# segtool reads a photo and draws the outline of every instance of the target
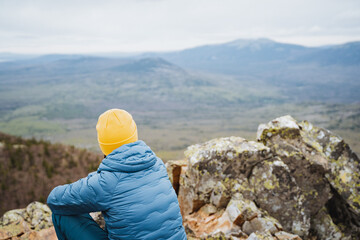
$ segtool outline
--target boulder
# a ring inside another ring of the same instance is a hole
[[[187,170],[180,179],[179,200],[183,208],[183,215],[189,214],[197,210],[203,205],[210,202],[218,207],[226,207],[232,196],[235,192],[240,192],[249,199],[254,199],[254,191],[249,184],[248,179],[252,168],[258,163],[273,156],[269,148],[260,143],[249,141],[239,137],[229,137],[225,138],[215,139],[205,143],[190,146],[185,153],[188,163]]]
[[[299,236],[292,234],[282,231],[280,231],[274,234],[277,240],[301,240],[301,238]]]
[[[277,240],[277,238],[273,236],[272,235],[270,232],[255,232],[251,234],[250,235],[247,239],[248,240]]]
[[[187,165],[187,162],[184,160],[170,160],[165,163],[165,164],[169,178],[173,186],[173,187],[177,194],[179,190],[180,175],[183,170],[184,172]]]
[[[14,237],[20,236],[24,234],[25,233],[30,231],[30,226],[26,221],[22,220],[17,220],[19,221],[13,222],[11,224],[3,226],[0,226],[0,240],[11,239]]]
[[[26,211],[25,220],[30,223],[31,229],[38,231],[44,229],[51,228],[49,227],[53,226],[52,221],[51,211],[49,207],[46,205],[39,202],[32,202],[26,207]]]
[[[11,224],[14,223],[18,222],[27,218],[27,214],[26,209],[14,209],[16,210],[11,210],[6,212],[0,219],[0,226],[6,226]]]
[[[52,225],[51,211],[48,206],[39,202],[31,202],[26,208],[13,210],[6,212],[0,219],[0,239],[46,239],[56,239],[56,235]]]
[[[240,137],[230,137],[211,140],[203,144],[194,145],[189,147],[185,154],[187,161],[187,165],[182,161],[177,164],[173,162],[168,166],[181,165],[178,197],[188,235],[194,237],[203,238],[213,236],[221,231],[226,239],[243,238],[254,233],[266,236],[282,230],[282,223],[270,215],[274,212],[278,212],[276,216],[283,221],[290,231],[300,228],[306,229],[303,231],[299,230],[298,233],[302,234],[307,231],[310,225],[310,219],[301,215],[304,211],[301,189],[297,187],[295,181],[290,175],[289,170],[283,162],[271,152],[269,148],[258,142],[248,141]],[[276,192],[280,194],[287,193],[290,208],[282,211],[272,211],[277,208],[265,202],[269,199],[275,203],[275,199],[270,195]],[[292,190],[288,192],[284,190],[275,190],[271,184],[276,184],[275,179],[279,186]],[[258,181],[261,177],[270,175],[270,182]],[[262,187],[268,196],[261,193]],[[287,217],[280,218],[285,211]]]
[[[328,172],[328,162],[326,156],[317,150],[319,144],[314,140],[312,145],[302,139],[304,134],[301,126],[290,116],[285,116],[273,120],[267,124],[263,124],[259,125],[257,135],[258,140],[267,146],[270,147],[274,154],[278,155],[281,159],[288,167],[296,181],[297,184],[301,189],[304,194],[304,204],[309,207],[305,210],[310,212],[306,214],[315,215],[331,197],[330,187],[324,173]]]
[[[250,221],[258,217],[261,217],[263,214],[257,207],[254,202],[247,199],[244,199],[242,195],[240,194],[236,194],[232,200],[229,203],[226,208],[226,212],[227,212],[230,219],[230,221],[239,226],[242,226],[246,221]]]
[[[240,236],[248,236],[242,233],[241,228],[233,223],[230,219],[227,211],[221,210],[214,213],[207,211],[213,207],[208,208],[208,205],[205,205],[196,212],[185,217],[185,227],[188,231],[187,233],[195,237],[203,238],[207,237],[214,236],[220,232],[224,234],[224,237],[228,238],[233,235]]]
[[[56,240],[58,239],[56,235],[54,227],[50,227],[50,228],[39,230],[41,231],[34,231],[26,232],[24,235],[20,236],[19,240]]]
[[[5,213],[0,219],[0,240],[10,239],[15,240],[19,239],[24,240],[55,240],[57,239],[55,231],[52,222],[52,213],[49,207],[45,204],[38,202],[31,202],[27,207],[23,209],[19,209],[11,210]],[[89,213],[97,223],[104,229],[105,223],[103,216],[100,212]]]
[[[290,116],[284,116],[259,126],[257,134],[258,142],[248,141],[240,137],[231,137],[214,139],[204,143],[190,146],[185,153],[186,161],[168,163],[169,175],[176,189],[186,228],[189,236],[206,239],[217,234],[225,239],[237,238],[264,239],[358,239],[360,235],[359,200],[360,180],[359,159],[342,139],[329,131],[315,126],[306,121],[298,122]],[[173,182],[179,179],[179,183]]]
[[[301,189],[305,198],[306,215],[308,211],[312,218],[317,219],[325,206],[334,222],[340,226],[346,226],[341,229],[341,235],[349,233],[353,236],[360,237],[360,168],[359,159],[342,138],[325,129],[317,127],[306,121],[298,122],[289,115],[274,119],[267,124],[261,124],[258,129],[257,136],[258,140],[271,149],[273,153],[281,158],[281,159],[288,167],[297,184]],[[313,230],[321,235],[318,228]],[[328,220],[327,226],[331,225]]]
[[[269,217],[258,217],[248,221],[247,221],[243,224],[242,228],[243,232],[250,235],[254,233],[264,232],[268,232],[272,234],[274,234],[280,230],[281,226],[276,219]]]
[[[333,221],[326,208],[327,207],[323,207],[312,219],[311,221],[312,229],[314,230],[315,234],[318,239],[326,239],[341,240],[339,239],[346,240],[350,240],[352,236],[344,234],[341,230],[340,227],[336,225]]]
[[[255,201],[259,206],[260,208],[265,210],[282,224],[285,230],[302,236],[306,236],[310,228],[310,217],[306,210],[305,198],[301,190],[297,185],[295,179],[291,176],[290,171],[286,164],[277,157],[275,157],[270,160],[264,160],[262,163],[255,166],[250,177],[250,184],[254,189],[256,198]]]

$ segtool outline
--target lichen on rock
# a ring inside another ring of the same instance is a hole
[[[31,202],[25,209],[21,209],[11,210],[5,213],[0,219],[0,226],[8,226],[17,222],[24,221],[29,225],[29,228],[37,231],[43,229],[48,228],[52,226],[51,211],[48,206],[39,202]]]
[[[318,239],[326,239],[341,240],[339,239],[346,240],[350,240],[351,236],[343,234],[341,230],[333,221],[326,208],[327,207],[324,207],[312,218],[311,223],[312,227],[316,233]]]
[[[252,239],[315,239],[358,239],[360,235],[359,200],[360,196],[359,159],[342,139],[325,129],[319,128],[306,121],[298,122],[290,116],[284,116],[260,125],[257,132],[258,142],[248,141],[240,137],[233,137],[214,139],[204,143],[190,146],[185,153],[187,165],[181,165],[178,189],[178,198],[184,219],[184,223],[189,237],[208,238],[217,234],[225,239],[234,239],[238,233],[239,238]]]
[[[46,205],[39,202],[31,202],[26,208],[26,215],[25,220],[30,223],[32,229],[36,230],[36,231],[48,228],[52,226],[52,221],[51,212],[50,208]]]
[[[298,122],[290,116],[285,116],[273,120],[267,124],[263,124],[259,126],[257,135],[259,141],[270,147],[272,152],[276,155],[280,157],[289,168],[298,185],[302,190],[305,197],[305,204],[312,218],[316,219],[326,204],[338,224],[347,226],[341,230],[337,227],[338,235],[343,235],[342,231],[359,235],[360,219],[360,171],[359,159],[342,138],[325,129],[317,127],[307,121]],[[319,228],[313,230],[319,235]]]
[[[304,210],[306,209],[305,202],[305,198],[301,190],[297,185],[295,180],[291,175],[289,169],[280,158],[276,157],[271,160],[266,160],[264,161],[253,169],[250,179],[250,183],[255,190],[256,202],[260,208],[265,210],[272,216],[280,221],[285,230],[292,232],[301,236],[306,236],[310,226],[310,215]]]
[[[51,216],[51,211],[48,206],[39,202],[31,202],[26,208],[22,209],[11,210],[5,213],[0,219],[0,239],[24,239],[22,240],[29,239],[57,239],[53,227]]]
[[[214,139],[203,144],[194,145],[189,147],[185,154],[188,161],[188,165],[180,178],[180,186],[178,198],[184,219],[185,228],[188,229],[189,236],[200,237],[210,236],[221,231],[224,235],[226,239],[233,239],[237,237],[249,237],[252,233],[267,236],[268,232],[272,234],[283,229],[282,224],[268,213],[267,209],[262,207],[258,202],[257,189],[266,186],[270,192],[274,192],[275,187],[284,185],[276,180],[276,176],[271,175],[263,182],[255,181],[254,172],[259,172],[260,168],[265,162],[270,161],[276,165],[275,168],[280,166],[289,171],[279,158],[274,157],[269,148],[258,142],[248,141],[239,137],[224,138]],[[204,207],[210,208],[208,206],[219,209],[216,213],[210,214],[205,214]],[[296,203],[301,211],[301,205],[296,197]],[[267,176],[265,170],[260,173]],[[292,227],[292,218],[288,217]]]
[[[304,204],[309,207],[305,210],[310,212],[306,214],[315,215],[326,202],[331,198],[330,187],[325,177],[325,173],[328,172],[326,156],[317,151],[319,143],[312,141],[303,142],[303,127],[298,124],[297,121],[290,116],[285,116],[273,120],[267,124],[262,124],[259,126],[257,135],[259,140],[271,149],[289,168],[292,176],[296,180],[296,184],[300,187],[305,197]]]
[[[45,204],[36,201],[29,204],[26,208],[20,209],[11,210],[5,213],[0,219],[0,240],[57,240],[56,234],[52,222],[52,213],[49,207]],[[90,214],[97,223],[103,228],[105,227],[105,222],[101,212],[95,212]]]

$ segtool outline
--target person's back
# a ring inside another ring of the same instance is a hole
[[[107,111],[99,117],[97,128],[100,147],[106,156],[96,172],[91,173],[86,177],[72,184],[56,187],[50,194],[48,198],[48,204],[53,211],[53,221],[59,239],[172,239],[181,240],[186,238],[176,194],[168,178],[166,169],[163,163],[144,142],[137,139],[137,132],[135,123],[127,112],[115,109]],[[85,213],[102,210],[106,224],[106,231],[102,231]],[[122,127],[129,131],[119,138],[125,141],[116,141],[123,132]],[[88,226],[89,231],[83,230],[84,226]],[[76,224],[78,232],[74,231]]]

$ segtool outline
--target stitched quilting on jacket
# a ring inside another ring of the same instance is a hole
[[[53,189],[48,198],[47,202],[53,213],[61,215],[73,215],[98,211],[102,211],[104,216],[108,233],[109,239],[132,239],[181,240],[186,239],[185,231],[182,225],[182,219],[176,194],[168,178],[167,172],[163,163],[143,141],[136,141],[136,142],[124,145],[115,150],[104,159],[96,172],[92,172],[88,176],[73,183],[60,186]]]

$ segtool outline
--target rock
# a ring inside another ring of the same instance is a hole
[[[225,176],[234,178],[239,175],[243,175],[247,176],[250,172],[252,167],[264,158],[273,156],[272,155],[269,148],[260,143],[246,140],[240,137],[230,137],[226,138],[223,138],[211,140],[203,144],[194,145],[189,147],[185,153],[188,160],[189,167],[192,170],[198,168],[197,171],[204,173],[215,174],[215,177],[225,178]]]
[[[276,238],[272,236],[273,235],[269,232],[255,232],[251,234],[247,239],[248,240],[276,240]]]
[[[259,126],[257,136],[259,142],[248,141],[239,137],[233,137],[214,139],[202,144],[197,144],[189,147],[185,154],[187,162],[170,162],[168,166],[169,176],[177,190],[180,206],[184,219],[184,223],[189,234],[198,237],[209,237],[222,233],[228,240],[232,231],[244,235],[248,234],[250,238],[260,238],[271,234],[269,238],[284,239],[313,239],[315,234],[318,239],[328,239],[329,235],[334,239],[345,239],[350,236],[354,239],[360,238],[359,198],[360,182],[359,160],[346,143],[339,137],[327,130],[316,127],[305,121],[299,123],[290,116],[284,116]],[[179,179],[178,186],[175,179]]]
[[[52,218],[51,213],[52,215],[50,208],[46,205],[39,202],[31,202],[26,208],[26,216],[25,220],[31,224],[31,228],[35,230],[36,231],[48,228],[52,226]]]
[[[229,238],[226,238],[225,234],[224,234],[220,232],[215,234],[214,234],[210,236],[208,236],[204,238],[201,239],[208,240],[226,240]]]
[[[360,165],[358,156],[352,151],[347,143],[340,137],[325,129],[319,128],[306,121],[299,123],[302,129],[303,141],[310,145],[314,145],[318,147],[317,150],[326,156],[327,160],[327,165],[329,170],[325,175],[326,179],[330,182],[331,186],[346,202],[350,206],[352,211],[358,216],[360,216]]]
[[[181,213],[184,220],[184,217],[198,210],[203,206],[204,206],[205,202],[201,200],[200,201],[196,195],[195,197],[195,193],[190,187],[186,187],[184,183],[183,184],[181,188],[180,186],[178,197]]]
[[[302,140],[304,134],[301,126],[291,116],[285,116],[273,120],[267,124],[262,124],[259,126],[257,134],[258,140],[262,142],[281,158],[282,161],[287,165],[296,181],[297,185],[301,188],[305,198],[304,200],[310,215],[313,215],[317,213],[331,197],[330,187],[325,177],[325,174],[328,170],[327,160],[325,155],[317,151],[318,145],[316,141],[311,145]]]
[[[5,226],[14,223],[18,222],[25,219],[27,216],[27,214],[26,209],[14,209],[16,210],[11,210],[5,213],[0,219],[0,226]]]
[[[176,193],[178,194],[179,189],[180,175],[183,168],[187,166],[187,161],[183,160],[170,160],[165,163],[166,169],[167,167],[167,172],[170,180]]]
[[[279,232],[278,232],[274,234],[276,238],[276,239],[281,240],[301,240],[301,238],[299,236],[292,234],[282,231],[281,231]]]
[[[289,169],[285,163],[278,158],[274,158],[271,160],[266,160],[254,167],[252,174],[250,177],[250,183],[255,190],[256,202],[260,208],[265,210],[282,224],[285,230],[292,232],[301,236],[306,236],[310,227],[310,217],[305,210],[305,199],[300,188],[297,185],[295,180],[291,175]]]
[[[216,233],[212,235],[210,235],[204,238],[200,238],[203,240],[243,240],[247,238],[241,237],[233,237],[235,236],[225,237],[227,236],[223,233],[221,232],[217,232],[219,233]]]
[[[185,217],[184,225],[187,230],[188,228],[188,234],[196,237],[203,238],[213,236],[217,233],[221,232],[226,236],[228,237],[232,235],[244,235],[241,230],[241,228],[237,226],[231,221],[227,212],[223,210],[218,211],[214,214],[211,206],[205,205],[196,212],[192,214]]]
[[[360,237],[360,169],[359,159],[356,155],[344,141],[343,139],[327,130],[317,127],[306,121],[298,122],[290,116],[285,116],[273,120],[267,124],[263,124],[259,126],[257,135],[259,141],[270,147],[272,152],[280,157],[285,164],[289,167],[291,174],[295,179],[297,184],[302,190],[307,208],[304,212],[309,212],[311,217],[315,219],[318,212],[326,205],[334,224],[345,227],[341,230],[346,234],[350,234],[355,238]]]
[[[26,208],[13,210],[6,212],[0,219],[0,239],[41,239],[57,239],[54,229],[50,227],[52,227],[51,211],[48,206],[39,202],[31,202]]]
[[[227,189],[222,182],[218,182],[214,187],[211,194],[210,199],[210,203],[219,208],[224,208],[228,204],[229,200],[228,190]]]
[[[226,207],[233,193],[241,191],[243,195],[250,199],[253,197],[253,190],[248,183],[247,176],[251,173],[251,169],[258,163],[262,161],[266,158],[271,158],[270,149],[261,144],[238,137],[230,137],[228,138],[215,139],[200,145],[201,144],[194,145],[189,147],[185,154],[188,161],[188,165],[186,173],[180,178],[179,201],[182,207],[182,214],[186,216],[197,210],[203,205],[210,202],[218,207]]]
[[[184,226],[189,240],[208,240],[213,239],[234,240],[257,239],[298,240],[302,238],[310,240],[337,239],[360,239],[360,175],[359,159],[341,138],[324,129],[316,127],[305,121],[299,123],[290,116],[284,116],[259,126],[257,135],[259,142],[248,141],[240,137],[233,137],[214,139],[202,144],[197,144],[189,147],[185,154],[186,160],[168,161],[166,165],[169,177],[178,196]],[[26,208],[6,212],[0,220],[0,239],[57,239],[51,222],[51,212],[46,205],[34,202]],[[101,227],[105,225],[101,212],[90,214]]]
[[[256,232],[269,232],[272,234],[273,234],[279,231],[281,225],[275,219],[268,217],[262,217],[258,218],[254,218],[253,220],[245,222],[242,227],[243,232],[244,232],[249,235]]]
[[[291,178],[288,168],[278,157],[274,157],[269,148],[260,143],[250,141],[237,137],[230,137],[211,140],[203,144],[199,144],[189,147],[185,154],[188,161],[188,165],[181,164],[182,169],[179,180],[180,185],[178,198],[184,219],[184,224],[189,235],[202,238],[213,236],[217,233],[223,233],[226,238],[243,238],[255,231],[266,236],[267,232],[274,233],[283,229],[282,225],[266,211],[267,205],[265,196],[257,203],[262,209],[258,208],[254,201],[258,201],[262,187],[269,186],[264,182],[255,181],[254,174],[266,175],[275,181],[282,181],[284,173],[288,180],[277,185],[286,187],[285,191],[278,191],[279,194],[286,193],[288,197],[290,209],[287,218],[283,218],[285,224],[289,224],[288,229],[293,230],[297,223],[304,219],[306,223],[298,226],[305,229],[309,228],[309,219],[302,216],[303,207],[301,199],[301,191],[296,185],[295,180]],[[271,194],[278,190],[266,189],[262,191]],[[270,166],[271,162],[271,168],[262,168],[258,166]],[[289,215],[296,212],[296,217]],[[281,211],[276,216],[282,216]],[[301,219],[295,218],[301,214]],[[246,234],[241,229],[246,229]],[[278,177],[276,173],[281,173]]]
[[[233,223],[239,226],[242,226],[245,221],[250,221],[255,218],[260,217],[262,214],[260,210],[256,207],[255,203],[249,200],[243,198],[242,195],[238,194],[237,197],[230,201],[226,209],[226,213],[227,212],[230,219]]]
[[[105,221],[103,216],[101,212],[91,212],[90,215],[97,223],[102,229],[105,229]]]
[[[2,226],[0,226],[0,240],[8,239],[19,236],[25,233],[30,231],[30,225],[25,221],[21,219],[8,225]]]
[[[352,236],[346,235],[344,234],[339,227],[335,224],[334,223],[326,208],[324,206],[313,219],[312,219],[311,223],[312,227],[318,239],[328,239],[339,240],[341,239],[346,240],[350,240]]]
[[[52,214],[50,208],[46,205],[39,202],[31,202],[26,208],[13,210],[6,212],[0,219],[0,240],[7,239],[18,240],[55,240],[57,239],[55,231],[52,222]],[[89,213],[97,223],[104,229],[105,227],[105,222],[103,216],[100,212]]]
[[[19,240],[56,240],[58,239],[56,235],[54,227],[50,227],[50,228],[39,230],[41,231],[33,231],[25,233],[24,235],[20,236]]]

